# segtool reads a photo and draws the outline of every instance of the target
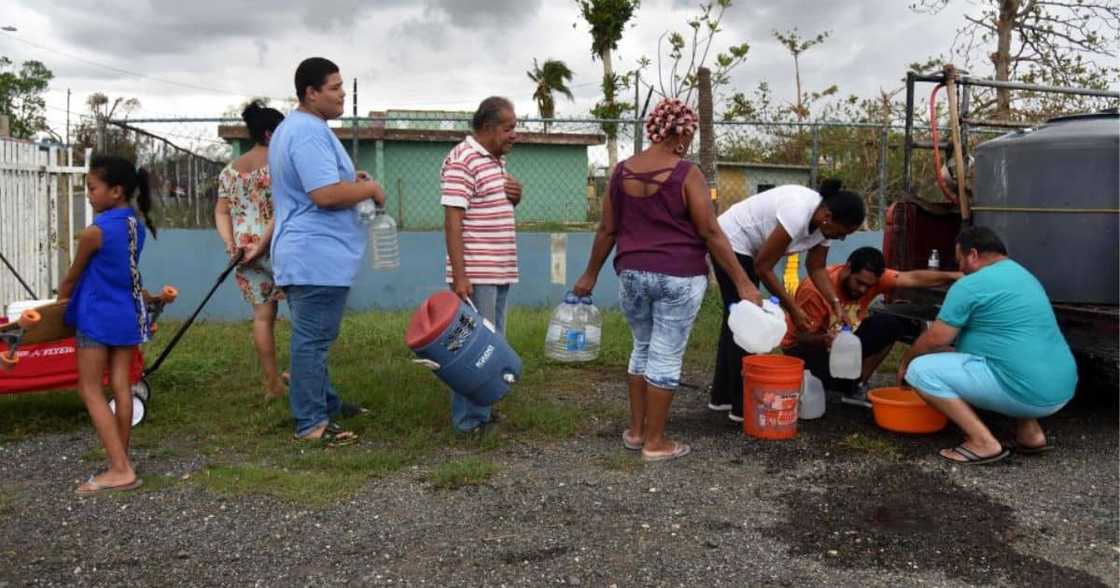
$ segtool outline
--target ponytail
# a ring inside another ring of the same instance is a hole
[[[818,193],[825,199],[835,195],[841,191],[842,185],[842,181],[837,178],[829,178],[821,181]]]
[[[842,189],[842,181],[837,178],[830,178],[822,181],[818,190],[822,200],[822,205],[828,208],[834,221],[847,227],[857,227],[863,224],[866,214],[863,198],[856,193]]]
[[[95,175],[110,187],[120,186],[125,198],[131,202],[134,193],[139,192],[137,200],[138,207],[143,215],[146,225],[154,237],[156,237],[156,228],[149,214],[152,207],[152,201],[149,175],[146,169],[142,168],[137,169],[130,160],[116,156],[96,156],[90,161],[88,173]]]
[[[137,204],[144,218],[145,223],[154,238],[158,238],[156,227],[149,214],[152,207],[152,203],[149,172],[141,166],[136,172],[138,193]]]
[[[274,131],[285,118],[278,110],[265,106],[261,100],[252,100],[244,109],[241,115],[246,124],[251,139],[258,145],[267,146],[269,141],[268,134]]]

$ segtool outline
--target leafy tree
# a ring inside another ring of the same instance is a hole
[[[533,97],[537,104],[541,119],[552,119],[555,114],[555,108],[554,93],[559,93],[571,100],[575,99],[568,85],[574,75],[563,61],[548,59],[540,66],[535,58],[533,64],[533,69],[527,72],[528,77],[536,84]]]
[[[635,109],[634,105],[617,99],[618,91],[628,87],[628,76],[620,76],[614,73],[611,57],[612,51],[616,50],[625,28],[640,5],[640,0],[574,0],[584,21],[589,25],[592,38],[591,54],[602,62],[604,74],[602,83],[603,98],[592,110],[592,115],[598,118],[616,119],[626,112]],[[612,169],[618,161],[617,124],[612,123],[602,125],[607,137],[609,164]]]
[[[40,62],[34,60],[23,62],[17,71],[14,67],[14,62],[6,57],[0,56],[0,114],[9,115],[11,135],[18,138],[29,138],[38,132],[50,130],[44,114],[46,104],[43,96],[54,76],[52,72]]]

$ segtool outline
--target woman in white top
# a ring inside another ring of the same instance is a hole
[[[825,180],[821,185],[819,192],[799,185],[783,185],[748,198],[734,205],[718,217],[718,221],[744,270],[756,285],[761,281],[770,293],[779,297],[781,304],[799,330],[804,328],[806,317],[794,301],[794,293],[788,292],[773,269],[782,256],[808,251],[805,262],[810,278],[827,300],[838,307],[839,301],[832,287],[825,268],[830,238],[842,240],[861,226],[865,217],[863,200],[858,194],[841,190],[840,180]],[[729,305],[739,300],[736,289],[725,272],[715,266],[715,273],[723,299],[724,313],[709,407],[714,410],[730,410],[731,421],[742,422],[742,359],[746,354],[734,341],[727,323]]]

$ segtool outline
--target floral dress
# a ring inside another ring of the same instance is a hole
[[[273,218],[269,170],[266,166],[249,172],[239,172],[230,164],[225,167],[219,176],[219,197],[227,201],[232,219],[234,242],[239,247],[246,247],[260,242],[268,224]],[[238,266],[235,277],[246,301],[253,305],[280,300],[284,297],[281,289],[275,286],[270,258],[266,255],[259,258],[252,264]]]

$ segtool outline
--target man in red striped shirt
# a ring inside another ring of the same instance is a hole
[[[501,97],[491,97],[482,101],[472,119],[473,132],[451,150],[441,167],[441,202],[445,212],[444,227],[447,247],[446,278],[453,291],[464,300],[470,299],[481,315],[494,324],[498,332],[504,334],[507,299],[510,285],[518,281],[518,268],[514,208],[521,199],[522,185],[507,172],[504,157],[517,139],[514,107],[509,100]],[[452,390],[452,423],[459,432],[474,432],[493,420],[491,407],[478,405]]]

